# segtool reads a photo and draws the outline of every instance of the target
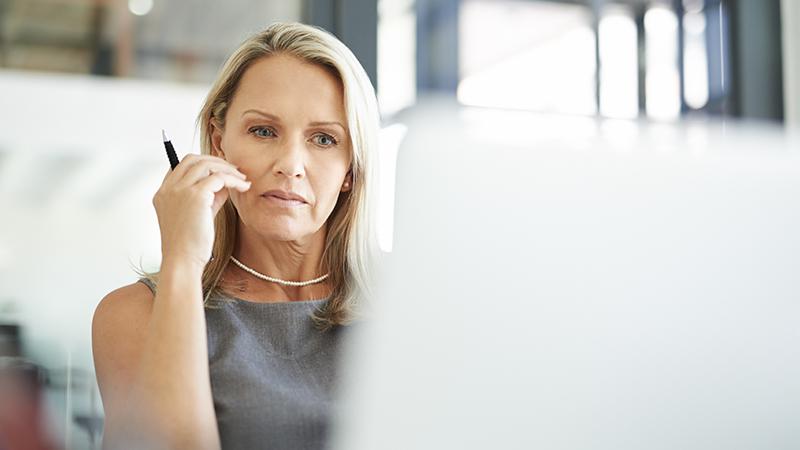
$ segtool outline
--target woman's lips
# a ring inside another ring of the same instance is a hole
[[[262,195],[262,199],[263,198],[272,205],[283,207],[298,207],[307,204],[303,201],[291,199],[286,199],[273,195]]]
[[[299,194],[291,191],[287,191],[278,189],[273,189],[263,193],[262,196],[274,196],[281,199],[290,200],[296,200],[304,203],[308,203],[305,198]]]

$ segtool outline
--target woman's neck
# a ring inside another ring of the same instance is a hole
[[[331,296],[332,288],[328,280],[315,284],[301,287],[285,286],[262,280],[244,271],[233,264],[229,264],[224,272],[219,285],[225,292],[239,299],[255,302],[282,302],[312,300],[322,299]]]
[[[265,238],[240,225],[233,256],[247,267],[267,276],[289,281],[305,281],[317,278],[328,272],[323,272],[322,256],[327,228],[323,226],[318,232],[299,240],[282,241]],[[288,286],[273,282],[263,280],[233,264],[229,264],[225,274],[226,281],[245,287],[234,290],[239,298],[250,297],[254,300],[265,299],[281,301],[317,299],[327,297],[331,289],[327,280],[305,286]]]

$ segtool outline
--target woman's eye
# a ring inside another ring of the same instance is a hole
[[[274,136],[274,132],[270,129],[265,127],[254,127],[249,130],[249,132],[259,137],[270,137]]]
[[[312,138],[318,145],[325,146],[332,146],[337,144],[336,139],[329,135],[325,134],[317,134]]]

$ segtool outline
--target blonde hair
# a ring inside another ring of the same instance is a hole
[[[375,218],[377,187],[377,163],[379,115],[374,89],[365,71],[351,51],[339,40],[324,30],[299,23],[275,23],[245,40],[227,60],[213,85],[197,118],[201,133],[201,154],[213,154],[211,141],[212,123],[223,129],[225,125],[225,115],[243,74],[252,63],[261,58],[279,54],[290,55],[328,69],[342,81],[344,95],[344,105],[350,137],[352,157],[352,188],[346,195],[341,196],[328,219],[328,230],[321,264],[329,269],[332,292],[327,302],[313,314],[313,318],[320,329],[326,330],[335,325],[345,325],[363,316],[368,308],[367,300],[371,298],[372,272],[378,251]],[[237,212],[229,198],[215,218],[215,237],[211,259],[201,275],[205,307],[217,307],[213,294],[220,293],[217,284],[233,253],[239,217]],[[158,273],[146,275],[156,282]]]

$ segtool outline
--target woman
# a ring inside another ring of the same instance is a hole
[[[343,331],[366,311],[371,267],[377,249],[373,221],[378,114],[374,91],[365,72],[351,52],[334,37],[318,29],[295,23],[275,24],[244,42],[226,62],[199,115],[202,155],[188,155],[166,177],[152,200],[157,212],[162,242],[161,270],[108,294],[98,305],[93,322],[93,351],[106,417],[104,443],[109,448],[322,448],[335,389],[336,359]]]

